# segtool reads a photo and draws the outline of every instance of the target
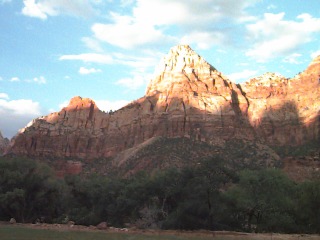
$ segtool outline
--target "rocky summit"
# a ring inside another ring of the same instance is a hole
[[[223,147],[228,141],[237,139],[272,146],[300,145],[310,141],[319,141],[320,133],[320,57],[316,58],[305,71],[290,79],[284,77],[278,74],[268,73],[250,80],[242,84],[236,84],[230,80],[206,61],[188,46],[180,45],[172,48],[162,60],[156,69],[154,77],[148,85],[145,96],[114,112],[107,113],[100,111],[94,101],[86,98],[75,97],[71,100],[69,105],[58,112],[34,120],[13,138],[6,153],[39,157],[71,158],[90,159],[114,157],[148,144],[153,139],[161,137],[169,138],[182,138],[192,142],[201,142],[209,145]]]

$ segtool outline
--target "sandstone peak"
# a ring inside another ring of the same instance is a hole
[[[249,85],[264,86],[268,86],[268,87],[279,82],[287,82],[288,79],[279,73],[267,72],[262,75],[251,79],[247,82],[244,84]]]
[[[136,156],[136,148],[146,143],[151,139],[159,137],[172,138],[187,138],[193,141],[205,142],[211,145],[222,146],[229,140],[257,141],[272,145],[300,145],[310,141],[319,141],[319,96],[320,86],[318,82],[320,71],[319,57],[315,59],[308,69],[302,73],[293,81],[274,73],[267,73],[242,85],[231,82],[215,69],[187,45],[180,45],[170,49],[168,55],[163,58],[155,75],[148,87],[146,95],[124,108],[111,114],[107,114],[98,110],[95,103],[91,99],[78,97],[71,99],[69,106],[60,111],[41,118],[36,119],[13,139],[6,153],[43,157],[47,156],[59,158],[67,157],[87,159],[113,157],[125,150],[132,149],[123,155]],[[116,166],[118,162],[109,163]]]
[[[214,70],[214,68],[199,55],[188,45],[178,45],[176,46],[171,48],[168,54],[163,58],[158,67],[156,70],[156,73],[169,72],[169,71],[176,72],[182,72],[191,73],[192,71],[199,70],[203,70],[205,69],[210,71],[211,69]]]
[[[320,64],[320,55],[319,55],[313,59],[311,63],[312,64]]]
[[[154,79],[150,81],[145,95],[152,95],[157,92],[162,92],[166,90],[171,85],[176,82],[180,82],[187,79],[190,83],[191,82],[199,80],[199,76],[210,76],[216,69],[207,62],[204,58],[199,55],[188,45],[177,45],[179,46],[172,47],[167,55],[163,57],[155,71]]]
[[[68,110],[72,110],[85,109],[89,108],[98,109],[95,102],[92,99],[88,98],[83,98],[79,96],[74,96],[70,101],[68,106],[63,109]]]
[[[311,61],[311,62],[307,68],[305,72],[308,74],[313,74],[318,75],[318,80],[320,77],[320,55],[316,57]]]

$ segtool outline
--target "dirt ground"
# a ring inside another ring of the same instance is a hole
[[[228,231],[209,231],[205,230],[191,231],[169,230],[147,230],[131,228],[120,228],[108,227],[107,229],[101,230],[94,226],[87,226],[68,224],[44,224],[46,223],[38,224],[20,224],[22,223],[11,224],[7,222],[0,222],[0,228],[2,224],[3,225],[12,225],[12,227],[23,227],[35,229],[47,229],[61,231],[89,231],[94,232],[98,231],[114,233],[116,232],[130,234],[141,234],[151,236],[167,235],[191,237],[204,237],[228,239],[233,239],[264,240],[320,240],[320,235],[300,234],[289,234],[267,233],[261,233],[257,234],[253,233],[236,232]]]

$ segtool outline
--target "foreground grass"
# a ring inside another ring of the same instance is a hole
[[[298,235],[276,234],[248,234],[244,235],[233,233],[218,233],[214,235],[206,234],[202,235],[198,233],[191,233],[171,232],[170,234],[165,232],[158,233],[160,232],[151,233],[153,232],[143,233],[119,233],[103,231],[82,231],[50,229],[36,229],[25,226],[17,225],[19,226],[3,225],[0,228],[0,240],[72,240],[181,240],[185,239],[190,240],[207,240],[211,239],[218,240],[315,240],[320,239],[320,236],[310,235]]]
[[[62,231],[58,230],[42,229],[35,229],[23,227],[4,226],[0,226],[0,239],[3,240],[53,240],[117,240],[184,240],[182,239],[194,240],[198,239],[203,240],[213,239],[209,237],[196,237],[192,236],[188,237],[184,236],[164,235],[151,235],[147,234],[127,233],[116,233],[97,231],[68,231],[64,230]],[[223,240],[226,238],[221,238]]]

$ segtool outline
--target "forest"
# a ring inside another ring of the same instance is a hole
[[[256,232],[303,233],[320,233],[320,181],[318,177],[302,182],[295,182],[279,169],[273,168],[235,170],[230,168],[219,159],[208,159],[199,163],[197,167],[175,168],[155,171],[151,174],[143,171],[127,178],[103,176],[97,174],[70,176],[63,178],[57,178],[52,168],[45,164],[26,158],[2,158],[0,160],[0,221],[8,221],[13,218],[22,223],[34,223],[38,221],[49,223],[66,223],[70,221],[83,225],[96,225],[104,221],[110,226],[127,226],[151,229],[173,229],[194,230],[199,229]]]

